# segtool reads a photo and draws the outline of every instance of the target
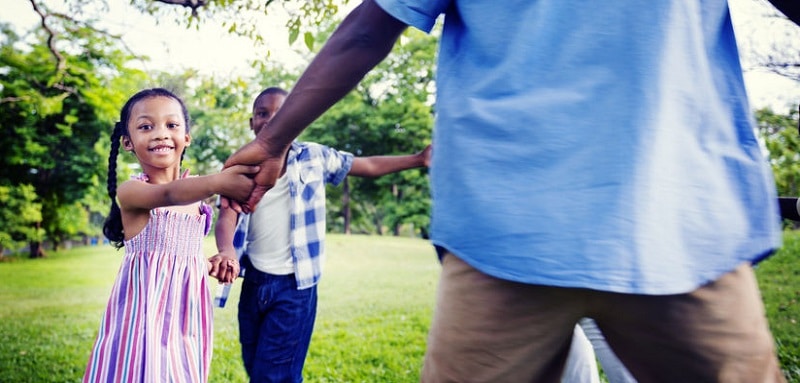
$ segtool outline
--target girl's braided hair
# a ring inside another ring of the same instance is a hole
[[[140,91],[134,95],[126,102],[121,111],[119,121],[115,123],[111,136],[111,147],[108,162],[108,171],[107,188],[108,194],[111,199],[111,206],[109,214],[105,221],[103,228],[103,232],[106,238],[117,248],[121,248],[124,244],[124,234],[121,217],[121,210],[116,200],[117,190],[117,159],[119,152],[122,137],[129,137],[129,130],[128,123],[132,107],[138,102],[142,100],[157,97],[167,97],[176,100],[181,106],[183,116],[185,120],[185,125],[186,133],[189,133],[190,125],[188,112],[184,102],[175,94],[163,88],[153,88]],[[185,147],[181,157],[181,162],[185,153]]]

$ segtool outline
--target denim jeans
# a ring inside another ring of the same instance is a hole
[[[265,383],[270,382],[303,382],[302,371],[308,349],[316,315],[317,301],[317,286],[298,291],[294,275],[273,275],[257,271],[244,257],[243,264],[246,269],[238,309],[238,315],[243,361],[251,382]]]

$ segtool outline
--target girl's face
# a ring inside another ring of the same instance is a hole
[[[286,98],[286,95],[275,93],[263,95],[256,100],[253,110],[253,114],[250,120],[250,125],[256,136],[262,128],[271,120],[283,104]]]
[[[125,150],[131,151],[135,154],[146,173],[148,168],[153,169],[167,169],[172,168],[179,169],[181,156],[185,148],[189,145],[191,138],[188,132],[181,105],[177,100],[167,97],[158,96],[143,99],[137,102],[131,107],[130,116],[127,122],[129,137],[123,137],[123,146]]]

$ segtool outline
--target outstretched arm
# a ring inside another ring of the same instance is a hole
[[[410,155],[384,156],[380,156],[358,157],[354,158],[353,163],[348,175],[363,177],[377,177],[396,172],[408,169],[422,167],[428,167],[430,163],[431,151],[431,147],[429,144],[426,148],[418,153]]]
[[[237,166],[225,170],[219,173],[203,176],[183,178],[166,183],[155,184],[139,181],[127,181],[121,184],[118,189],[118,198],[121,210],[126,211],[142,210],[147,211],[159,207],[190,204],[217,194],[243,198],[248,195],[253,186],[253,182],[249,175],[256,173],[259,169],[254,166]]]
[[[255,178],[256,187],[244,207],[246,212],[254,207],[260,199],[274,184],[280,174],[286,152],[292,141],[312,122],[355,87],[365,75],[388,55],[397,39],[407,26],[384,11],[372,0],[365,0],[346,17],[299,79],[281,108],[267,126],[260,131],[256,139],[232,155],[225,163],[225,167],[237,164],[261,164],[261,169]]]

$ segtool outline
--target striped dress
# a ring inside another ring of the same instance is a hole
[[[207,382],[212,350],[213,322],[213,310],[206,260],[202,252],[203,239],[210,227],[211,209],[203,203],[200,215],[189,215],[160,208],[152,210],[149,222],[140,234],[124,243],[125,253],[119,273],[113,287],[82,382]]]

